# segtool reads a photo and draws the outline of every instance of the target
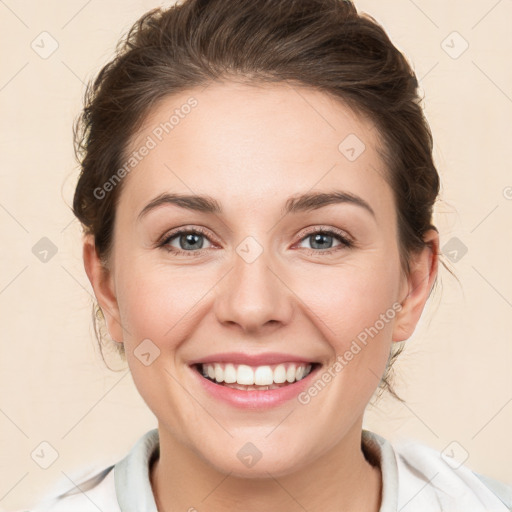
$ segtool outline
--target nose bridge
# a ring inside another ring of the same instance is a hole
[[[270,248],[262,239],[257,240],[254,236],[248,236],[238,244],[233,255],[232,270],[223,282],[216,299],[216,311],[219,321],[223,323],[229,322],[238,324],[243,330],[252,331],[262,328],[267,324],[286,323],[291,313],[291,307],[290,296],[286,287],[278,276]]]

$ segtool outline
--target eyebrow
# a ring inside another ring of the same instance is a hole
[[[376,216],[374,211],[366,201],[360,197],[350,192],[336,190],[329,192],[312,192],[290,197],[286,202],[282,210],[282,216],[291,213],[296,213],[315,210],[331,204],[341,204],[346,203],[358,206],[366,210],[375,218]],[[215,199],[210,196],[204,195],[191,195],[172,193],[162,193],[149,202],[142,210],[137,217],[139,221],[151,211],[165,204],[172,204],[189,210],[213,214],[222,214],[222,207]]]

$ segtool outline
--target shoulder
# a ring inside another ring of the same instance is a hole
[[[421,509],[422,504],[435,502],[438,508],[435,510],[498,512],[512,511],[512,486],[473,471],[467,464],[468,454],[460,444],[454,441],[445,449],[441,452],[433,448],[411,439],[403,439],[392,444],[396,459],[398,471],[399,487],[399,503],[403,508],[403,512]]]
[[[17,512],[97,512],[101,510],[112,512],[121,512],[116,497],[114,478],[114,464],[99,471],[76,472],[72,475],[68,475],[59,480],[40,502],[29,510]]]
[[[477,472],[473,472],[483,483],[485,486],[503,501],[503,502],[512,512],[512,485],[506,484],[503,482],[478,473]]]
[[[84,468],[71,474],[64,474],[44,498],[34,507],[29,510],[20,510],[16,512],[96,512],[100,511],[117,512],[124,510],[136,510],[157,511],[154,503],[148,471],[150,462],[159,452],[159,442],[158,429],[152,429],[137,440],[127,455],[115,464],[101,469],[97,467]]]

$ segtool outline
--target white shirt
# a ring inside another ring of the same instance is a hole
[[[392,444],[381,436],[362,429],[362,448],[369,461],[380,465],[382,477],[382,500],[380,512],[512,512],[512,486],[476,473],[464,465],[460,465],[432,448],[413,440],[403,440]],[[30,512],[134,512],[157,512],[149,476],[149,470],[152,459],[159,456],[159,440],[158,429],[153,429],[142,436],[122,460],[93,474],[85,475],[79,480],[71,477],[78,485],[73,487],[67,478],[60,481],[50,494]]]

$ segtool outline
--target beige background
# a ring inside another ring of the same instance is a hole
[[[0,373],[0,430],[2,434],[0,465],[0,508],[10,510],[32,505],[55,483],[83,467],[116,463],[143,433],[157,425],[155,419],[137,393],[127,369],[115,373],[105,368],[95,344],[90,314],[91,288],[82,266],[79,224],[69,211],[77,172],[72,150],[71,125],[80,108],[85,81],[95,75],[110,56],[119,37],[139,15],[160,3],[150,0],[35,1],[7,0],[0,2],[0,33],[3,59],[0,71],[1,143],[0,225],[2,235],[0,277],[1,346]],[[466,466],[512,485],[510,465],[512,413],[512,243],[512,74],[511,1],[359,0],[355,4],[381,22],[396,45],[408,56],[416,71],[425,95],[425,108],[435,139],[435,157],[444,185],[435,220],[441,232],[441,246],[450,258],[446,244],[465,244],[468,253],[452,264],[461,286],[441,267],[441,287],[429,302],[419,327],[396,365],[398,390],[407,401],[405,406],[386,398],[369,410],[364,425],[390,439],[412,437],[440,450],[453,448],[458,457],[467,450]],[[48,469],[42,469],[31,457],[45,440],[60,454]],[[56,246],[57,253],[44,264],[31,250],[45,236]],[[44,59],[31,48],[32,41],[39,52],[51,49],[51,37],[59,43],[55,53]],[[465,39],[470,47],[457,58],[453,58],[463,47]],[[45,30],[52,36],[39,36]]]

